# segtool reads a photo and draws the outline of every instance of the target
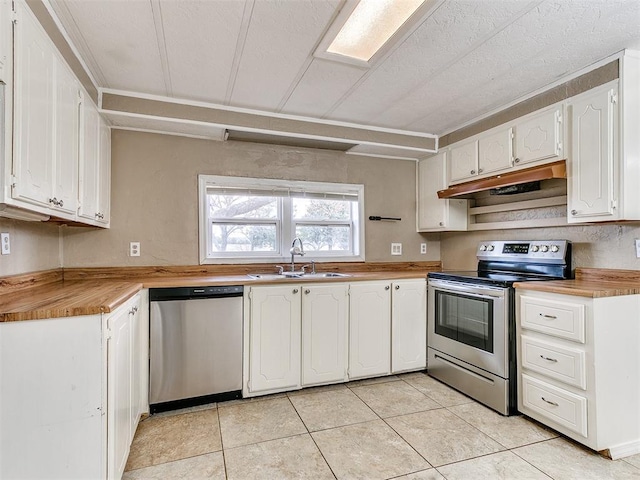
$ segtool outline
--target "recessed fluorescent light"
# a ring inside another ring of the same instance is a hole
[[[425,0],[361,0],[358,4],[336,37],[327,49],[328,52],[345,56],[368,62],[375,53],[385,44],[415,11],[423,4]]]
[[[368,67],[379,57],[412,32],[413,27],[417,27],[419,21],[425,18],[424,12],[431,10],[433,6],[440,3],[436,0],[347,0],[346,4],[329,29],[315,52],[315,56]],[[420,9],[421,13],[417,14]]]

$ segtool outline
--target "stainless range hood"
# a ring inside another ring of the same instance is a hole
[[[446,189],[438,191],[438,198],[454,198],[463,196],[486,190],[505,187],[531,182],[556,178],[566,178],[566,161],[563,160],[551,163],[494,176],[470,181],[452,186]]]

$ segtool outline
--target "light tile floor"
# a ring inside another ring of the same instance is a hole
[[[245,480],[258,479],[273,480],[308,479],[503,480],[548,479],[561,480],[640,480],[640,454],[613,462],[522,416],[503,417],[423,373],[401,375],[308,389],[288,393],[210,405],[155,415],[141,422],[136,433],[123,480]]]

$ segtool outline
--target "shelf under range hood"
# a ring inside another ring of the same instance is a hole
[[[446,189],[438,191],[438,197],[442,199],[460,197],[478,192],[497,188],[501,188],[531,182],[556,178],[566,178],[566,160],[559,161],[503,174],[470,181],[452,186]]]

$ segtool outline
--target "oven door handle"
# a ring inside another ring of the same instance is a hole
[[[482,298],[505,298],[505,292],[509,288],[483,287],[476,285],[458,282],[450,282],[435,280],[430,280],[428,285],[430,289],[454,293],[459,293]]]

